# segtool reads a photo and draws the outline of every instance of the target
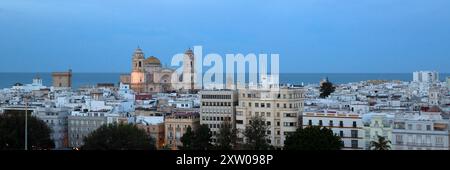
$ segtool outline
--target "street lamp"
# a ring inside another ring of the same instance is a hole
[[[28,127],[27,123],[28,111],[28,102],[26,97],[26,95],[24,99],[25,103],[25,146],[24,146],[25,148],[23,149],[28,150],[27,148],[28,144],[28,140],[27,137],[28,139],[28,134],[27,134],[28,132],[27,127],[28,129],[27,125]]]

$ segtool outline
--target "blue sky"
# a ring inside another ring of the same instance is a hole
[[[202,45],[205,53],[213,52],[223,55],[230,53],[280,53],[281,72],[301,73],[404,73],[419,70],[434,70],[450,73],[450,4],[449,0],[274,0],[137,0],[81,0],[73,1],[47,0],[1,0],[0,5],[0,72],[47,72],[65,70],[71,68],[76,72],[128,72],[131,68],[130,58],[133,51],[139,45],[147,56],[153,55],[161,59],[163,63],[169,63],[173,55],[195,45]]]

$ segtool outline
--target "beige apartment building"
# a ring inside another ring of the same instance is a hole
[[[218,135],[222,126],[223,126],[225,122],[229,123],[235,129],[236,111],[236,106],[238,103],[238,96],[237,91],[229,90],[204,90],[199,92],[201,104],[200,111],[200,124],[204,124],[208,126],[211,130],[213,136],[212,139],[212,143],[216,142],[216,135]]]
[[[249,89],[243,89],[239,90],[238,98],[239,102],[236,108],[236,127],[239,131],[238,138],[239,142],[246,142],[243,133],[251,118],[255,116],[261,116],[265,121],[269,128],[267,132],[268,136],[268,142],[276,148],[280,149],[284,146],[284,142],[288,133],[295,132],[298,127],[301,127],[301,118],[304,106],[304,92],[302,88],[290,86],[284,86],[277,89],[255,89],[257,90]]]
[[[171,148],[169,149],[177,150],[179,146],[182,146],[182,142],[180,140],[186,131],[188,127],[191,127],[193,131],[199,127],[200,123],[200,117],[198,112],[176,112],[169,115],[168,114],[165,118],[165,141],[166,147]]]

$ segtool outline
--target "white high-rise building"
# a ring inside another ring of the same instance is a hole
[[[447,88],[449,88],[450,90],[450,77],[447,77]]]
[[[439,81],[439,73],[435,71],[415,71],[417,72],[413,72],[413,82],[428,83],[434,83]]]

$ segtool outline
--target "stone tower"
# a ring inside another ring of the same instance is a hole
[[[145,59],[144,54],[140,48],[138,47],[135,51],[132,57],[132,71],[130,81],[131,79],[130,87],[136,92],[140,93],[144,91],[145,81],[145,70],[144,63]]]
[[[193,51],[190,49],[189,49],[186,51],[185,52],[183,60],[183,71],[182,76],[183,84],[183,89],[187,91],[192,91],[194,90],[194,86],[195,74],[194,59],[195,59]]]
[[[145,59],[144,54],[140,48],[138,47],[135,51],[132,58],[133,61],[132,62],[133,66],[132,64],[132,71],[139,71],[143,72],[144,70],[144,61]]]
[[[52,75],[53,83],[53,87],[58,88],[71,88],[72,86],[72,71],[70,68],[68,72],[53,72]]]

